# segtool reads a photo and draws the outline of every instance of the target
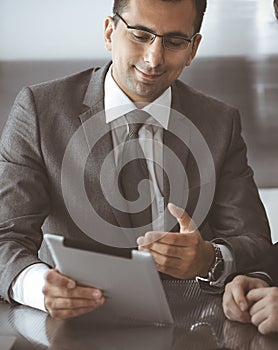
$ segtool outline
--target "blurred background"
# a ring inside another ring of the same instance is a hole
[[[278,21],[275,16],[273,0],[208,0],[208,7],[201,32],[203,39],[194,63],[182,73],[181,79],[188,84],[239,108],[242,119],[243,135],[248,147],[248,160],[255,173],[255,180],[260,189],[260,193],[270,219],[274,241],[278,241]],[[0,0],[0,133],[6,121],[15,96],[23,86],[56,78],[94,66],[99,66],[110,59],[110,54],[104,49],[103,32],[103,24],[106,16],[112,14],[112,0],[93,1],[89,0]]]

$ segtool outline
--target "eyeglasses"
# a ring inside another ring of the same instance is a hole
[[[141,29],[137,27],[130,26],[118,13],[115,13],[115,16],[119,17],[123,22],[125,24],[128,31],[130,40],[135,43],[140,44],[152,44],[157,37],[162,38],[163,48],[173,51],[179,51],[186,50],[190,44],[191,44],[198,33],[196,33],[190,38],[186,38],[186,37],[169,34],[164,35],[160,35],[153,32],[145,29]]]

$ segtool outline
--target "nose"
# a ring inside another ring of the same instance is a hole
[[[157,67],[163,63],[164,61],[164,49],[162,41],[162,38],[158,37],[155,37],[154,41],[153,41],[149,44],[145,45],[144,60],[149,66],[149,67],[153,68]]]

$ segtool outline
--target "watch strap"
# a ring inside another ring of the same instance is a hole
[[[215,259],[214,263],[209,270],[208,275],[205,277],[197,276],[195,280],[200,281],[212,283],[216,282],[222,274],[224,270],[224,261],[220,247],[217,244],[213,243],[212,243],[214,250],[215,255]]]

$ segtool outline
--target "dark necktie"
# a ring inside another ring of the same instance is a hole
[[[141,110],[134,110],[126,115],[129,126],[129,132],[125,141],[122,154],[122,167],[119,175],[120,187],[121,192],[124,198],[134,206],[134,201],[139,200],[138,184],[144,179],[149,179],[149,174],[146,160],[142,149],[139,142],[139,136],[138,134],[141,127],[149,116],[149,114]],[[148,185],[140,195],[140,198],[143,202],[146,208],[142,210],[138,208],[135,212],[129,214],[132,227],[140,227],[152,223],[151,208],[150,189]]]

